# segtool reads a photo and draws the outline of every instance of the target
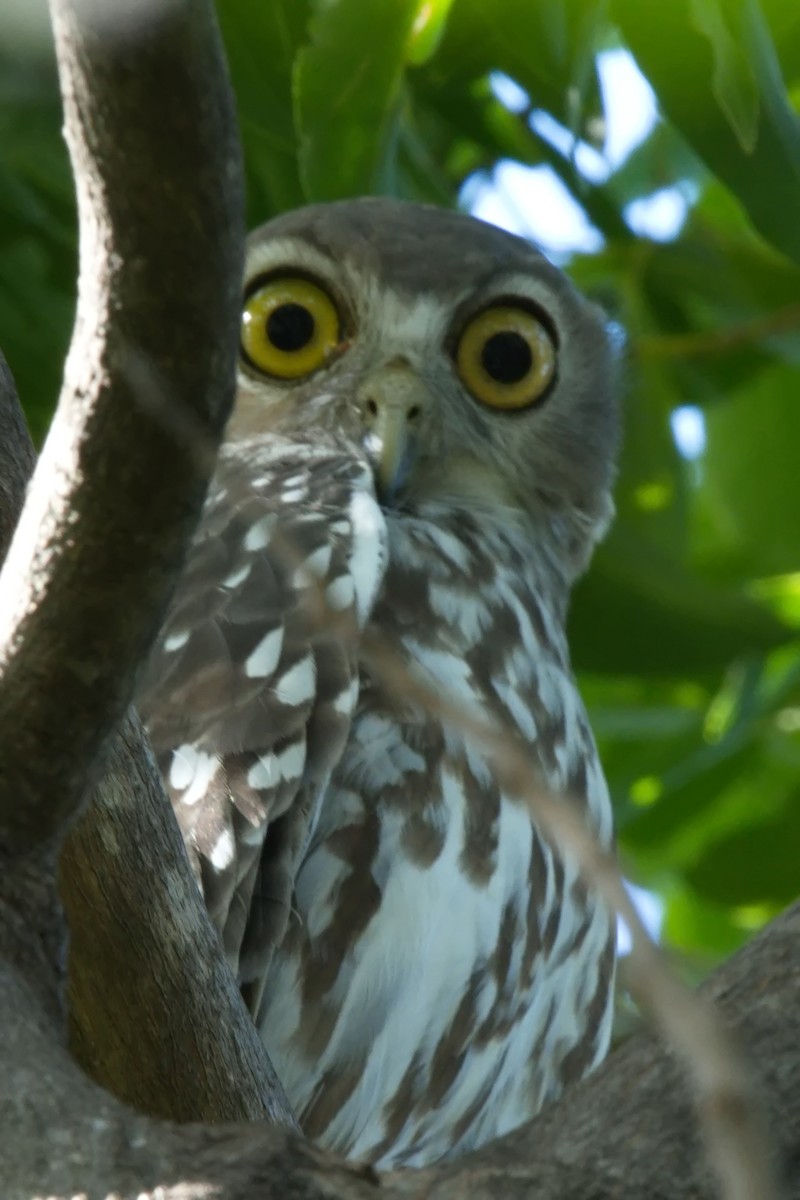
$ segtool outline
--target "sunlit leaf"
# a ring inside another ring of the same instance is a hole
[[[453,0],[417,0],[417,10],[412,25],[406,53],[407,60],[411,65],[418,66],[427,61],[437,49],[443,35]]]

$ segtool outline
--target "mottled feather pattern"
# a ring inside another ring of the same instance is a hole
[[[610,1030],[613,940],[610,920],[594,901],[588,902],[573,862],[562,863],[537,835],[525,806],[501,795],[481,752],[367,676],[362,681],[357,715],[294,886],[296,914],[276,955],[258,1019],[271,1054],[308,1135],[344,1153],[383,1163],[419,1164],[461,1151],[514,1127],[603,1057]],[[500,524],[434,509],[422,516],[387,513],[390,555],[384,587],[373,618],[375,625],[449,695],[523,736],[531,745],[531,762],[551,788],[577,788],[605,842],[610,838],[610,808],[592,737],[570,673],[565,637],[547,600],[555,582],[531,568],[525,533],[512,521]]]
[[[156,747],[180,745],[163,759],[178,818],[197,863],[206,901],[256,1013],[271,1056],[308,1136],[353,1157],[413,1165],[458,1152],[514,1127],[604,1055],[609,1032],[612,933],[607,916],[586,898],[572,863],[563,864],[537,835],[525,806],[502,795],[482,754],[459,734],[386,691],[379,681],[357,675],[356,614],[326,639],[318,602],[353,557],[352,495],[374,504],[362,463],[333,449],[298,464],[296,451],[279,446],[269,457],[253,448],[260,483],[237,503],[238,462],[220,468],[185,578],[150,672],[158,705],[144,705]],[[453,698],[524,737],[545,783],[583,796],[605,842],[611,834],[608,798],[589,727],[572,679],[556,594],[561,582],[530,561],[528,533],[510,517],[492,521],[434,508],[419,517],[394,512],[376,520],[370,556],[390,555],[373,573],[383,583],[372,613],[373,625]],[[308,654],[329,655],[312,691],[281,697],[282,682]],[[245,669],[266,629],[284,631],[270,674],[252,677]],[[305,752],[300,768],[251,786],[247,773],[296,746]],[[329,566],[324,577],[300,569],[314,555]],[[595,1009],[588,1037],[581,1016],[587,1006]],[[319,761],[305,759],[306,744],[318,746]],[[246,535],[260,527],[271,535],[264,541]],[[195,773],[181,774],[183,762],[197,761]],[[247,593],[255,572],[260,592]],[[210,775],[202,755],[218,764]]]
[[[256,440],[222,456],[186,570],[140,692],[140,702],[209,911],[222,937],[231,963],[243,983],[263,977],[265,957],[285,926],[296,863],[310,834],[327,779],[342,750],[358,694],[355,632],[365,618],[383,574],[385,526],[371,491],[371,478],[364,462],[330,445],[309,450],[274,438],[268,447]]]

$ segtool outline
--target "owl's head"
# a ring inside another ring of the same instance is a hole
[[[443,504],[530,521],[555,535],[572,574],[582,569],[613,511],[611,496],[618,436],[618,415],[612,385],[613,365],[604,319],[544,257],[523,240],[466,215],[427,206],[372,198],[307,207],[282,216],[256,230],[249,239],[244,294],[238,400],[229,435],[234,438],[270,431],[307,440],[326,434],[361,444],[373,464],[378,495],[385,506],[417,512]]]

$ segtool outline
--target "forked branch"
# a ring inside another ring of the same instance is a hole
[[[81,266],[77,320],[59,405],[0,584],[0,724],[4,757],[0,783],[0,845],[17,866],[24,863],[25,896],[16,888],[31,935],[46,918],[54,987],[63,939],[55,913],[53,864],[64,833],[105,766],[96,801],[73,834],[61,871],[72,931],[72,1032],[83,1063],[120,1094],[151,1112],[182,1119],[271,1119],[293,1122],[262,1045],[236,990],[197,893],[163,789],[136,722],[129,719],[109,756],[109,744],[129,705],[138,669],[157,630],[203,502],[214,454],[187,450],[171,414],[192,422],[210,452],[215,448],[233,399],[243,249],[242,174],[234,109],[211,3],[167,0],[135,18],[130,7],[54,0],[53,16],[69,146],[79,199]],[[1,416],[5,442],[2,530],[12,528],[33,452],[18,432],[19,410],[10,403]]]

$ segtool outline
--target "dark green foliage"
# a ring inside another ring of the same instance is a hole
[[[622,853],[631,876],[665,897],[667,938],[703,969],[800,892],[800,59],[800,4],[792,0],[492,0],[220,0],[219,12],[239,104],[247,168],[250,224],[305,201],[376,192],[455,205],[466,181],[506,160],[552,167],[605,241],[596,255],[573,256],[568,269],[626,330],[625,402],[627,434],[618,491],[619,520],[573,604],[571,639],[616,801]],[[76,263],[72,186],[61,136],[57,88],[48,46],[33,57],[11,43],[0,63],[0,336],[36,435],[42,437],[55,398],[71,322]],[[528,123],[529,112],[543,109],[584,142],[603,144],[597,53],[627,45],[656,93],[664,119],[605,182],[590,182]],[[654,242],[633,234],[624,210],[633,201],[680,182],[693,196],[688,221],[674,241]],[[689,463],[677,452],[669,424],[673,410],[687,403],[703,408],[708,442],[701,460]],[[509,112],[488,81],[497,70],[511,77],[529,97],[529,110]]]

